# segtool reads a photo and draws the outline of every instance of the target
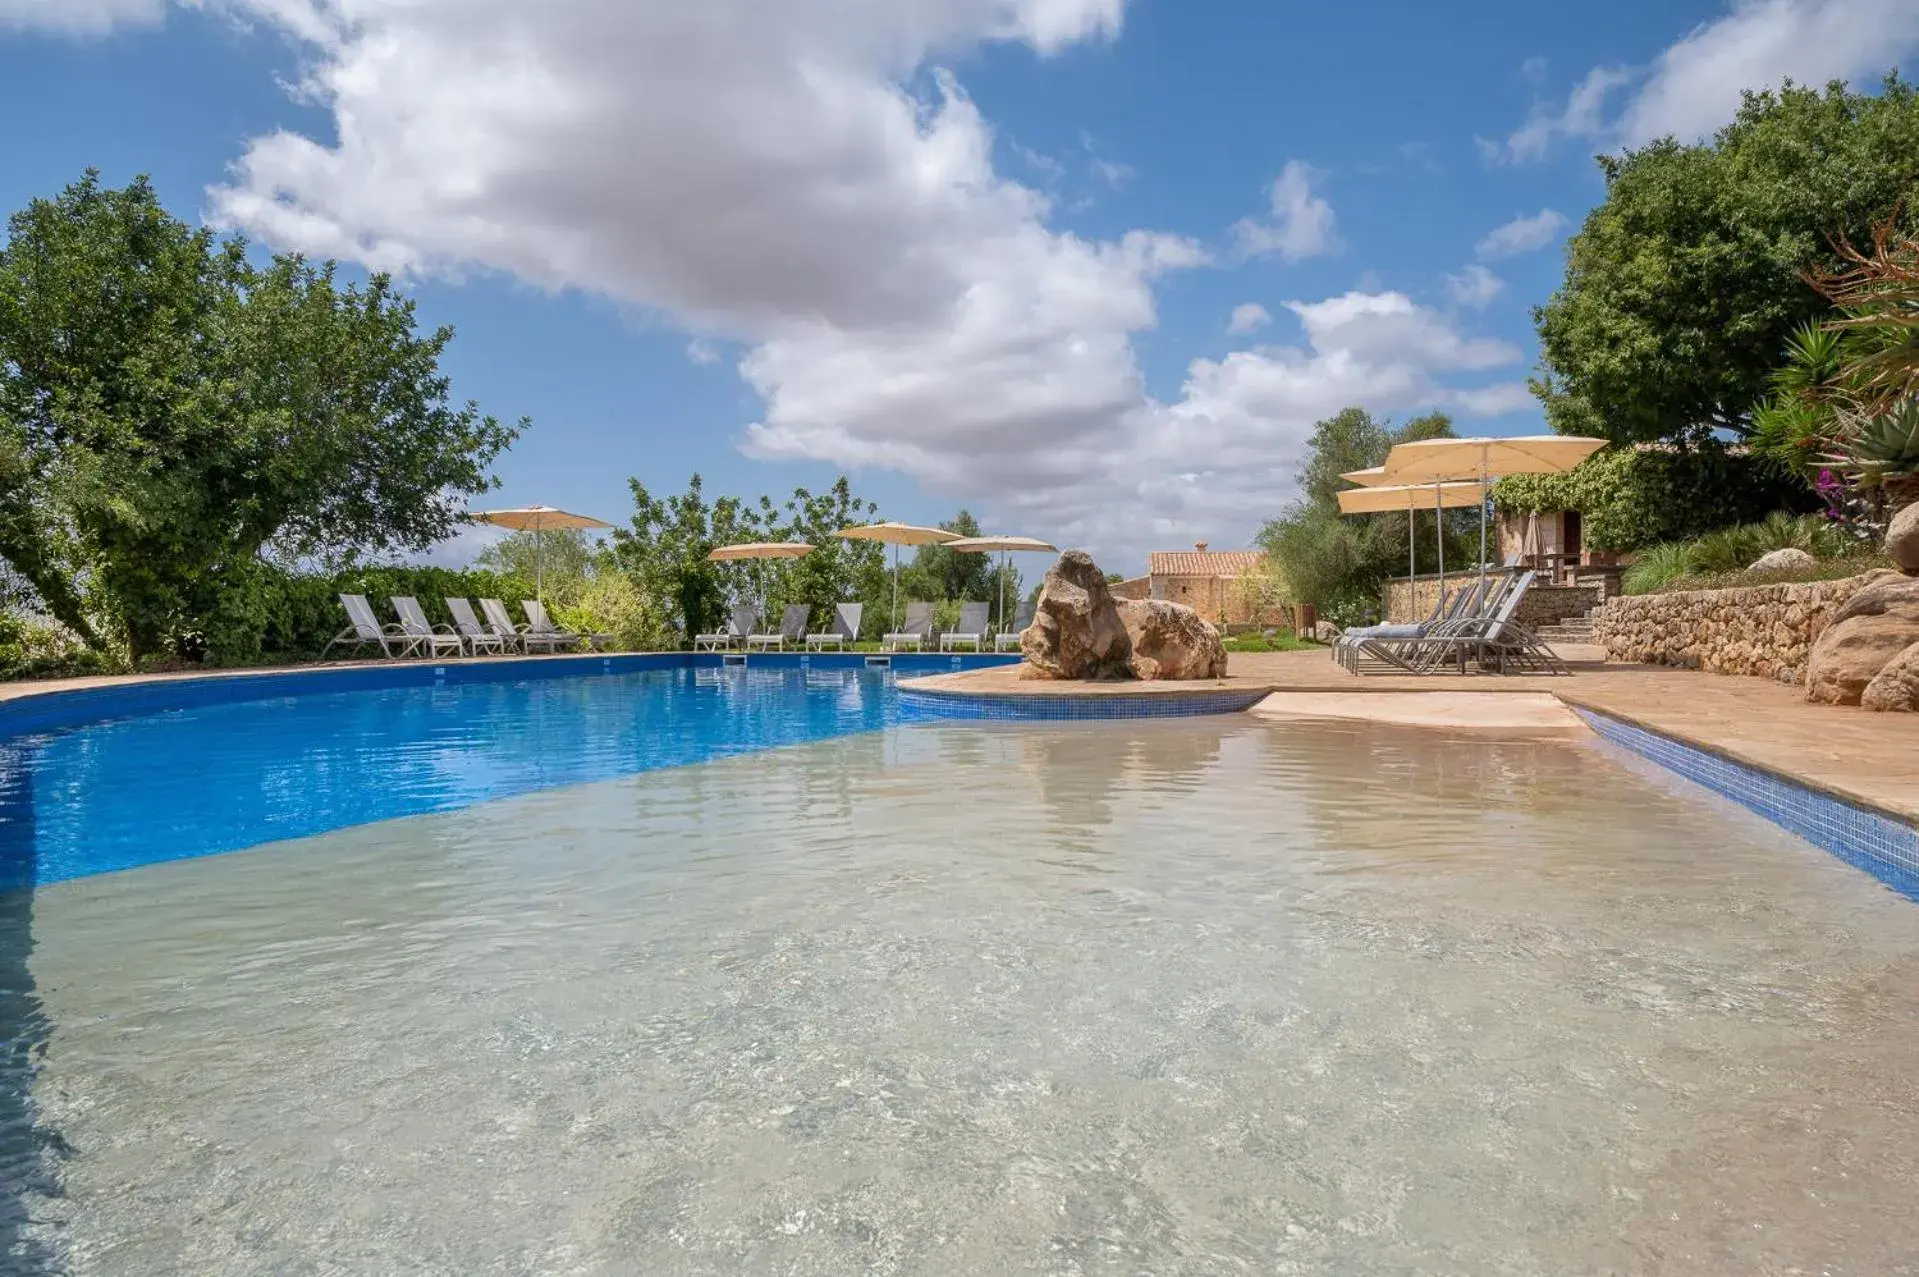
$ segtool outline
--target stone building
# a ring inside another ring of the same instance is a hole
[[[1213,551],[1203,541],[1189,551],[1155,551],[1149,557],[1149,576],[1126,581],[1115,589],[1127,597],[1157,598],[1193,607],[1206,621],[1233,626],[1272,621],[1271,615],[1255,616],[1255,601],[1240,580],[1256,570],[1264,555],[1258,550]]]

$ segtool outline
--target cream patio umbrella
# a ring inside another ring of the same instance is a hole
[[[1390,483],[1402,485],[1426,484],[1456,480],[1476,480],[1483,486],[1495,478],[1519,474],[1559,473],[1569,470],[1608,444],[1603,438],[1556,435],[1419,440],[1394,446],[1381,469]],[[1480,572],[1485,568],[1487,515],[1482,499],[1481,518]]]
[[[471,515],[475,520],[520,531],[533,531],[536,541],[536,600],[543,604],[543,561],[541,537],[545,530],[609,529],[614,525],[588,516],[575,514],[540,505],[530,507],[480,512]]]
[[[796,559],[812,552],[816,547],[806,542],[754,542],[722,546],[710,551],[707,557],[709,561],[720,562],[754,561],[773,559]],[[755,572],[755,582],[759,593],[758,606],[763,619],[766,611],[766,601],[764,583]]]
[[[1447,508],[1462,508],[1485,502],[1486,486],[1477,482],[1462,482],[1356,488],[1336,493],[1342,515],[1404,511],[1409,513],[1409,582],[1416,574],[1415,542],[1413,525],[1415,511],[1430,500],[1436,513],[1436,535],[1440,597],[1445,597],[1445,569],[1441,512]]]
[[[889,631],[897,626],[898,598],[899,549],[901,545],[917,546],[948,543],[962,539],[958,534],[943,529],[889,522],[855,526],[842,529],[832,534],[842,539],[875,541],[893,546],[893,587],[891,612],[889,616]]]
[[[1001,553],[1003,562],[1011,552],[1057,552],[1058,547],[1031,537],[1006,535],[963,538],[945,543],[948,549],[965,553]],[[999,627],[1003,631],[1005,623],[1004,596],[1005,574],[1001,572],[999,582]]]

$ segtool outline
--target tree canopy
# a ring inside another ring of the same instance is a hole
[[[1567,274],[1558,292],[1535,312],[1543,365],[1534,387],[1554,428],[1563,432],[1604,435],[1617,441],[1690,440],[1718,430],[1745,435],[1794,328],[1827,313],[1828,305],[1806,276],[1839,263],[1838,241],[1866,242],[1877,224],[1898,212],[1911,225],[1919,210],[1919,93],[1894,75],[1877,95],[1853,92],[1837,81],[1823,91],[1789,84],[1777,92],[1748,93],[1736,118],[1709,143],[1687,146],[1668,138],[1600,161],[1608,193],[1568,244]]]
[[[1316,424],[1299,480],[1302,495],[1279,516],[1264,525],[1257,538],[1283,588],[1293,601],[1314,604],[1333,619],[1350,624],[1376,601],[1381,584],[1407,563],[1408,527],[1406,514],[1395,513],[1348,517],[1340,515],[1336,493],[1353,486],[1341,474],[1382,464],[1395,443],[1453,436],[1450,418],[1439,412],[1412,418],[1396,427],[1358,408],[1349,408]],[[1476,541],[1468,542],[1456,511],[1443,520],[1447,562],[1463,564]],[[1419,558],[1428,570],[1437,569],[1438,549],[1430,521],[1415,523]]]
[[[449,402],[449,384],[438,367],[453,330],[417,333],[414,306],[378,274],[363,285],[341,284],[334,267],[284,255],[255,266],[240,240],[224,240],[169,215],[145,178],[113,190],[91,172],[54,199],[37,200],[11,218],[0,260],[0,554],[51,613],[94,647],[122,641],[135,659],[161,649],[170,634],[191,626],[268,551],[286,559],[335,559],[428,546],[450,534],[464,518],[464,498],[490,487],[490,463],[523,429]]]

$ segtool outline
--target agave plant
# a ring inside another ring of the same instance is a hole
[[[1882,495],[1886,505],[1895,509],[1919,499],[1919,397],[1908,397],[1898,402],[1890,410],[1875,416],[1842,410],[1839,415],[1843,438],[1838,451],[1827,458],[1829,464],[1846,475],[1857,489]]]

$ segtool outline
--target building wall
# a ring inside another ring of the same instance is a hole
[[[1595,639],[1605,646],[1609,660],[1681,666],[1715,673],[1767,677],[1791,684],[1803,683],[1803,669],[1813,644],[1839,608],[1871,578],[1870,574],[1841,580],[1620,597],[1608,601],[1595,616]]]

